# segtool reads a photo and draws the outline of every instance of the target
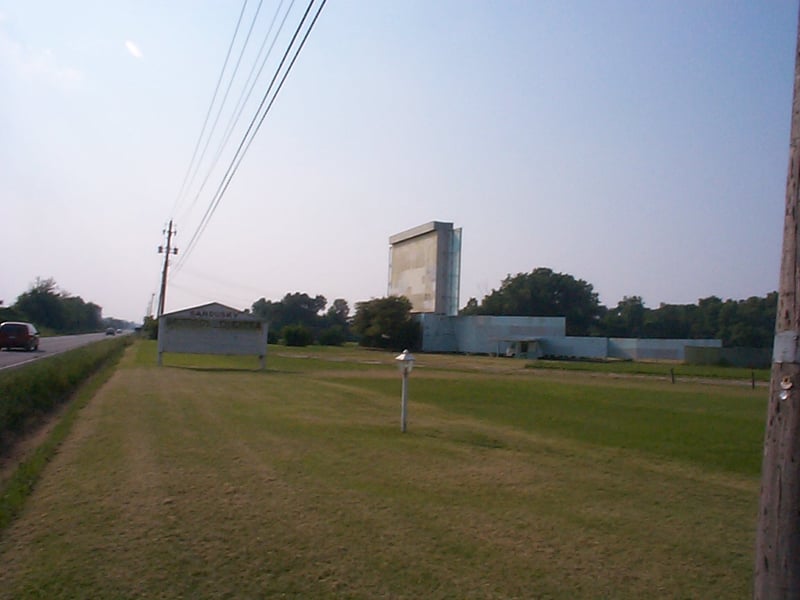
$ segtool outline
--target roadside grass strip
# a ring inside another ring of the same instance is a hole
[[[763,391],[722,385],[552,377],[522,368],[520,373],[497,373],[496,363],[469,357],[451,369],[422,355],[410,381],[408,433],[400,433],[400,381],[391,353],[328,350],[323,358],[271,351],[266,372],[255,371],[250,363],[217,357],[172,357],[167,367],[156,368],[154,344],[139,342],[127,352],[115,374],[83,409],[19,515],[0,537],[0,598],[616,598],[741,598],[750,594],[758,486],[758,468],[767,398]]]
[[[5,435],[22,433],[32,420],[47,414],[68,398],[76,389],[111,358],[118,356],[131,341],[127,337],[100,341],[23,366],[0,372],[0,451],[2,451],[2,441]]]
[[[54,378],[61,383],[47,387],[56,398],[48,402],[37,398],[38,411],[48,404],[52,407],[65,401],[64,396],[68,390],[74,390],[79,387],[72,398],[66,401],[68,406],[44,441],[17,467],[6,481],[0,481],[0,535],[23,508],[26,500],[32,491],[42,472],[68,434],[80,411],[90,400],[104,382],[108,380],[114,370],[116,361],[121,355],[126,344],[117,343],[113,345],[104,344],[99,354],[97,349],[91,349],[88,353],[81,349],[74,354],[36,368],[33,373],[14,373],[15,377],[10,381],[21,381],[35,379],[50,370],[71,370],[70,376],[62,374]]]

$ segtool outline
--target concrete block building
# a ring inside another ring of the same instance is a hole
[[[389,240],[390,246],[388,295],[405,296],[412,302],[412,312],[454,316],[458,314],[460,278],[461,228],[454,229],[452,223],[433,221],[391,236]]]

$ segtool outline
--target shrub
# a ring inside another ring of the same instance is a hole
[[[145,316],[142,328],[142,333],[146,339],[154,340],[158,338],[158,320],[150,316]]]
[[[313,341],[313,336],[311,332],[307,327],[297,324],[299,325],[289,325],[284,327],[281,332],[281,336],[284,340],[287,346],[305,346],[310,345]]]
[[[338,325],[334,325],[320,332],[319,341],[320,345],[333,346],[341,346],[346,340],[346,336],[343,328]]]

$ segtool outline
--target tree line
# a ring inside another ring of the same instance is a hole
[[[263,297],[253,303],[251,308],[252,314],[269,322],[269,343],[275,343],[281,340],[288,345],[303,346],[315,343],[326,345],[340,345],[349,340],[353,339],[348,322],[350,309],[346,299],[335,299],[327,309],[327,299],[321,295],[312,297],[305,293],[296,293],[288,293],[279,301],[267,300]]]
[[[625,296],[614,308],[603,307],[591,283],[548,268],[536,268],[531,272],[508,276],[480,301],[471,297],[459,314],[466,315],[521,316],[565,316],[567,335],[578,336],[691,339],[708,338],[720,339],[726,347],[768,348],[772,346],[778,292],[742,300],[723,300],[715,296],[700,299],[696,304],[661,304],[656,308],[646,307],[640,295]],[[325,296],[297,292],[286,294],[279,302],[260,298],[251,305],[251,313],[270,322],[270,341],[302,346],[311,344],[340,345],[348,341],[357,341],[363,346],[398,349],[417,347],[421,339],[420,327],[411,314],[411,302],[405,297],[384,297],[356,303],[355,313],[351,316],[349,302],[338,297],[329,306]],[[19,296],[11,308],[0,308],[0,320],[28,320],[55,333],[76,333],[100,330],[105,327],[122,328],[131,324],[119,320],[103,319],[101,307],[59,289],[54,280],[37,278],[29,290]],[[150,318],[151,328],[155,334],[155,322]]]
[[[35,324],[37,328],[59,334],[71,334],[95,332],[108,327],[119,328],[131,327],[131,323],[119,319],[103,318],[102,307],[94,303],[85,301],[79,296],[74,296],[60,289],[53,278],[37,278],[27,291],[21,294],[10,307],[0,307],[0,321],[27,321]]]
[[[357,303],[355,315],[351,318],[349,303],[343,299],[335,299],[328,308],[326,297],[321,295],[311,296],[305,293],[288,293],[279,301],[273,301],[262,298],[253,303],[251,309],[252,314],[268,321],[270,325],[269,334],[270,343],[280,342],[294,346],[303,346],[315,343],[326,345],[340,345],[347,341],[357,341],[363,346],[383,348],[414,347],[419,343],[419,328],[411,313],[411,302],[403,297],[380,298]]]
[[[584,336],[671,339],[720,339],[726,347],[770,348],[772,344],[778,292],[769,293],[764,297],[753,297],[743,300],[723,300],[715,296],[700,299],[697,304],[661,304],[656,308],[646,307],[641,296],[625,296],[614,308],[603,307],[591,283],[548,268],[537,268],[531,272],[508,275],[497,289],[493,290],[480,301],[471,297],[459,314],[465,315],[522,316],[565,316],[567,336]],[[348,303],[342,299],[335,300],[328,309],[325,297],[294,292],[275,302],[261,298],[252,305],[252,312],[270,322],[270,339],[293,345],[316,343],[337,345],[347,341],[357,341],[363,346],[395,349],[416,348],[421,339],[419,325],[412,317],[410,300],[403,297],[385,297],[357,303],[355,313],[351,318]]]
[[[2,321],[12,320],[29,321],[41,329],[46,329],[54,333],[70,334],[97,331],[102,328],[102,308],[91,302],[86,302],[81,298],[60,290],[52,278],[45,279],[37,278],[28,290],[19,296],[11,307],[3,309]]]
[[[671,339],[720,339],[726,347],[770,348],[772,344],[778,292],[741,300],[723,300],[715,296],[700,299],[697,304],[661,304],[656,308],[647,308],[640,296],[625,296],[614,308],[603,307],[592,285],[585,281],[547,268],[537,268],[531,272],[508,275],[497,289],[493,290],[480,301],[471,297],[459,314],[466,315],[522,316],[565,316],[567,336],[584,336]],[[304,293],[294,293],[276,302],[262,298],[253,304],[251,312],[271,322],[271,340],[294,345],[319,344],[338,344],[352,340],[369,347],[400,349],[417,347],[421,337],[418,323],[413,319],[411,302],[405,297],[385,297],[357,303],[355,313],[351,318],[346,300],[336,299],[328,309],[324,296],[311,297]]]
[[[597,294],[590,283],[567,274],[557,273],[548,268],[538,268],[529,273],[522,273],[504,278],[499,288],[486,295],[480,303],[474,298],[470,298],[460,315],[565,316],[567,335],[668,339],[720,339],[725,347],[745,347],[768,348],[772,346],[777,306],[777,292],[770,292],[764,297],[753,297],[743,300],[723,300],[715,296],[700,299],[697,304],[660,304],[658,308],[647,308],[640,296],[626,296],[611,309],[601,305]]]

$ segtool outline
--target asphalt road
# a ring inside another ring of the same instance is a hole
[[[106,337],[104,333],[49,337],[40,337],[39,350],[34,352],[28,352],[20,350],[0,350],[0,370],[14,367],[61,353],[91,343],[101,340]]]

